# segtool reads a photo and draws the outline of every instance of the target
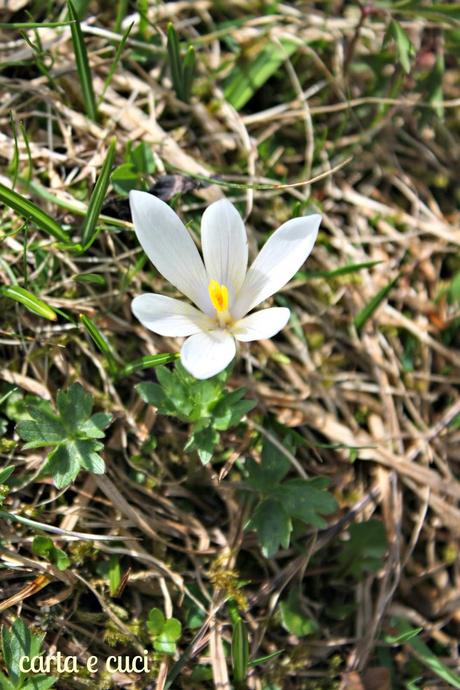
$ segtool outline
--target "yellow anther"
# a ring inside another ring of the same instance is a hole
[[[225,285],[221,285],[215,280],[211,280],[208,287],[209,295],[212,303],[214,307],[218,313],[227,312],[228,310],[228,290]]]

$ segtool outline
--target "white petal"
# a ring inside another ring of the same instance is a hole
[[[225,199],[220,199],[209,206],[203,214],[201,224],[201,235],[204,260],[209,280],[215,280],[229,289],[230,297],[235,296],[243,283],[246,274],[248,258],[248,247],[245,226],[239,213],[232,203]]]
[[[321,219],[319,214],[291,219],[285,223],[270,237],[249,269],[231,312],[234,317],[238,319],[248,313],[251,309],[276,292],[287,283],[303,264],[311,252],[316,239]]]
[[[290,314],[290,309],[283,307],[275,307],[258,311],[242,319],[236,323],[232,329],[232,333],[237,340],[246,342],[263,339],[268,339],[272,337],[282,329],[287,324]]]
[[[201,258],[191,236],[178,216],[168,205],[153,195],[140,191],[131,191],[129,195],[132,216],[135,230],[138,240],[151,261],[158,271],[173,285],[204,311],[210,314],[214,312],[209,298],[207,274]]]
[[[225,369],[234,357],[236,352],[236,347],[234,338],[226,331],[220,329],[204,333],[204,332],[193,335],[184,342],[181,351],[181,361],[184,367],[197,379],[206,379],[215,375]]]
[[[214,322],[207,316],[189,304],[166,296],[148,293],[137,296],[132,302],[131,309],[137,319],[147,328],[160,335],[178,337],[187,336],[211,329]]]

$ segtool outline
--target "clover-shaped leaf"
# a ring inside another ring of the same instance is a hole
[[[158,652],[166,654],[174,654],[176,650],[176,641],[180,638],[182,631],[182,627],[180,621],[174,618],[166,619],[161,610],[157,608],[152,608],[148,614],[147,627],[153,641],[154,649]]]

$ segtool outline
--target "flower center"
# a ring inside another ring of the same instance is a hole
[[[219,284],[216,280],[211,280],[208,287],[209,294],[212,304],[218,313],[219,314],[223,314],[224,312],[228,312],[228,305],[229,299],[228,292],[228,288],[224,285]]]

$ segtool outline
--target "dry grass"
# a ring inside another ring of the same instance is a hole
[[[104,453],[109,472],[103,477],[84,475],[62,495],[47,478],[35,479],[44,451],[22,451],[9,419],[1,450],[4,464],[15,463],[20,479],[6,500],[7,509],[71,532],[117,535],[117,542],[85,542],[61,533],[56,542],[72,557],[72,567],[62,572],[30,551],[35,530],[10,521],[1,522],[1,620],[7,623],[17,614],[47,632],[46,647],[79,656],[134,653],[145,646],[138,624],[153,605],[181,619],[184,602],[197,597],[205,615],[200,629],[186,630],[178,648],[181,667],[172,687],[191,688],[190,673],[198,664],[210,664],[214,678],[196,687],[230,688],[229,622],[224,603],[231,581],[242,580],[252,659],[282,650],[281,655],[251,670],[248,688],[391,688],[387,673],[376,668],[394,666],[396,689],[420,675],[419,689],[452,687],[416,663],[405,646],[385,647],[381,635],[395,615],[423,628],[422,637],[448,668],[458,668],[460,493],[458,439],[460,363],[459,304],[448,291],[459,269],[458,186],[458,58],[449,48],[450,23],[419,16],[401,18],[417,50],[410,76],[384,67],[377,78],[369,65],[377,61],[388,20],[386,12],[364,17],[353,4],[314,8],[304,3],[255,4],[182,1],[150,5],[147,38],[139,34],[139,14],[128,14],[122,28],[136,22],[102,104],[98,124],[85,117],[68,27],[39,29],[47,74],[41,74],[32,50],[15,30],[3,29],[1,85],[0,181],[10,187],[14,140],[10,117],[23,124],[30,143],[31,176],[64,203],[86,204],[113,134],[117,137],[117,164],[128,141],[150,143],[158,170],[150,181],[175,170],[249,184],[303,181],[352,159],[346,166],[316,183],[276,190],[206,185],[180,198],[175,207],[196,226],[203,207],[223,193],[241,206],[249,229],[251,247],[300,208],[322,210],[322,233],[305,270],[327,273],[351,263],[380,262],[342,277],[297,277],[282,292],[295,317],[280,336],[242,350],[230,384],[245,386],[259,405],[243,427],[224,436],[224,454],[216,465],[202,468],[194,457],[182,454],[187,428],[146,408],[133,385],[154,376],[151,370],[116,381],[110,376],[103,357],[81,328],[63,320],[51,325],[4,298],[0,340],[2,381],[27,393],[54,400],[57,390],[78,379],[93,395],[98,407],[116,415]],[[105,215],[119,214],[119,228],[109,223],[86,255],[65,251],[31,225],[25,250],[20,219],[5,207],[0,271],[2,283],[11,283],[11,273],[53,307],[92,317],[124,363],[150,353],[176,351],[178,342],[146,332],[130,314],[130,299],[147,286],[162,292],[166,285],[140,257],[123,200],[113,194]],[[256,440],[270,414],[305,438],[291,473],[329,476],[340,508],[325,531],[305,530],[273,559],[263,559],[254,534],[243,530],[249,511],[238,490],[238,458],[258,455]],[[238,113],[224,97],[223,84],[239,50],[249,62],[269,39],[275,43],[288,36],[299,42],[299,49]],[[389,547],[379,569],[357,580],[340,576],[336,559],[349,525],[373,517],[384,521]],[[100,94],[121,34],[113,34],[115,8],[90,3],[84,27],[96,95]],[[170,85],[164,52],[166,21],[172,18],[181,37],[196,45],[198,70],[191,104],[180,103]],[[61,677],[58,688],[105,687],[162,688],[174,661],[162,662],[154,680],[122,674],[96,681]],[[291,591],[299,592],[304,612],[320,625],[313,637],[296,638],[281,626],[278,604]],[[423,73],[443,53],[443,120],[436,116],[421,86]],[[115,553],[129,578],[121,599],[113,600],[96,565]],[[360,330],[353,324],[356,317],[393,278],[396,284]],[[81,218],[31,195],[49,214],[70,225],[77,239]],[[86,272],[105,277],[105,288],[73,281]],[[19,171],[26,176],[29,156],[19,131]],[[31,581],[44,573],[47,587],[26,598]],[[327,614],[330,606],[348,605],[341,617]],[[60,3],[52,3],[52,19],[65,15]],[[44,13],[31,3],[31,12],[42,21]],[[21,10],[5,19],[26,20]],[[152,433],[157,447],[143,448]],[[226,28],[223,21],[244,20]]]

